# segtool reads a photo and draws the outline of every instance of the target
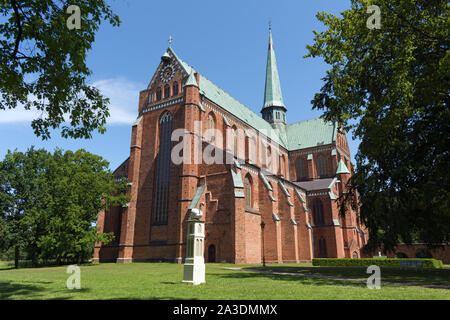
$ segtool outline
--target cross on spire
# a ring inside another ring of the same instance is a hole
[[[171,47],[171,44],[173,40],[172,36],[170,36],[168,41],[169,43],[169,47]]]

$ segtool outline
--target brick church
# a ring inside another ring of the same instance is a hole
[[[94,261],[107,262],[121,262],[166,261],[182,263],[185,256],[187,223],[192,209],[197,208],[202,210],[205,223],[205,242],[204,253],[206,262],[257,263],[310,261],[314,257],[358,258],[367,238],[367,230],[359,224],[356,211],[349,211],[344,218],[339,216],[337,198],[345,192],[345,184],[351,175],[353,167],[350,161],[350,153],[345,134],[340,131],[336,123],[326,123],[320,118],[286,124],[288,107],[283,100],[271,32],[270,30],[264,98],[260,116],[239,102],[177,56],[170,46],[161,58],[160,63],[147,88],[140,92],[138,116],[132,127],[130,155],[114,172],[115,178],[127,178],[131,199],[127,206],[99,213],[97,226],[101,232],[114,232],[115,240],[108,244],[95,243]]]

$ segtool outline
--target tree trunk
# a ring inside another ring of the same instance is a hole
[[[18,269],[19,267],[19,253],[20,255],[19,247],[17,244],[15,247],[15,268]]]
[[[36,247],[34,251],[33,249],[32,258],[32,263],[33,267],[37,267],[38,265],[38,256],[37,249]]]

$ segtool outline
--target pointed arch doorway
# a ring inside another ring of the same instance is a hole
[[[216,262],[216,247],[214,245],[210,245],[208,248],[208,263],[212,263]]]

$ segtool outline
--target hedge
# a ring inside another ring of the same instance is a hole
[[[421,260],[423,268],[430,268],[435,269],[444,267],[441,260],[431,259],[411,259],[389,258],[384,258],[380,259],[374,258],[362,258],[358,259],[342,258],[313,258],[313,266],[354,266],[367,267],[371,265],[376,265],[382,267],[400,267],[400,260]]]

